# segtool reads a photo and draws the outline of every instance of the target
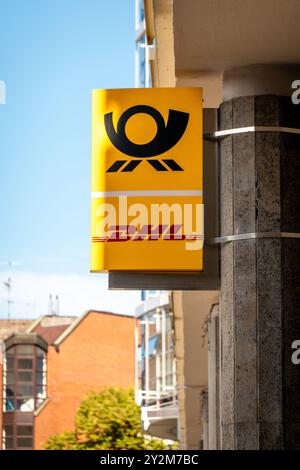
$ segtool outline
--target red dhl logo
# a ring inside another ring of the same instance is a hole
[[[106,233],[101,236],[94,236],[91,238],[92,242],[115,242],[138,241],[144,241],[142,240],[153,241],[161,240],[168,241],[173,241],[184,240],[191,241],[202,240],[204,237],[200,234],[190,234],[186,235],[182,233],[183,229],[183,225],[176,224],[178,225],[161,225],[157,226],[147,225],[142,226],[139,230],[135,225],[113,225],[108,228]]]

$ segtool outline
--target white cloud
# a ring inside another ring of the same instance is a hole
[[[4,284],[10,275],[12,280],[11,291],[11,317],[18,318],[34,318],[48,313],[49,293],[53,296],[59,295],[60,311],[60,315],[80,315],[89,309],[102,310],[126,314],[134,314],[135,308],[140,302],[140,291],[112,291],[108,290],[107,281],[107,276],[94,274],[86,276],[38,274],[29,272],[14,272],[12,275],[7,272],[0,272],[0,318],[7,318],[7,290]]]

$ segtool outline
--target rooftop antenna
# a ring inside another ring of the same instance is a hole
[[[7,289],[7,320],[10,320],[10,309],[12,301],[11,298],[11,282],[12,282],[10,277],[8,277],[7,281],[6,281],[3,283],[4,285]]]
[[[56,300],[55,305],[56,303],[56,308],[55,315],[57,315],[58,317],[59,313],[59,297],[60,296],[56,295]]]
[[[55,297],[55,302],[52,294],[49,295],[48,311],[48,315],[53,316],[57,316],[59,313],[59,298],[57,294]]]
[[[11,308],[11,304],[13,303],[11,299],[11,287],[12,283],[11,276],[11,271],[12,267],[16,266],[20,266],[20,263],[15,261],[10,260],[5,262],[0,262],[0,266],[8,266],[9,270],[9,276],[7,280],[3,283],[7,290],[7,301],[6,299],[7,305],[7,319],[10,320]]]
[[[50,295],[49,293],[48,309],[48,315],[51,316],[53,315],[53,301],[51,293]]]
[[[13,305],[17,305],[30,306],[35,308],[35,303],[27,302],[20,302],[12,300],[11,295],[12,285],[11,272],[13,267],[21,266],[21,263],[14,261],[8,260],[10,261],[2,262],[0,260],[0,266],[8,266],[9,270],[8,271],[8,279],[2,284],[6,287],[7,291],[7,299],[4,300],[7,304],[7,320],[10,320],[11,312],[11,306]]]
[[[9,268],[19,266],[21,265],[21,263],[14,261],[13,261],[9,260],[11,261],[0,262],[0,266],[8,266]]]

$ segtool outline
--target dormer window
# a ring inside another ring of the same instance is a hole
[[[24,334],[22,335],[14,335],[6,340],[5,344],[6,348],[3,372],[3,418],[4,423],[3,442],[4,449],[33,449],[33,413],[42,403],[46,397],[46,358],[47,344],[37,334]]]

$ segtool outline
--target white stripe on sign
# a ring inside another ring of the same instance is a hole
[[[126,196],[130,197],[131,196],[137,197],[154,196],[203,196],[203,190],[139,190],[130,190],[128,191],[119,191],[97,192],[92,192],[91,195],[92,199],[105,197],[106,198],[113,197]]]

